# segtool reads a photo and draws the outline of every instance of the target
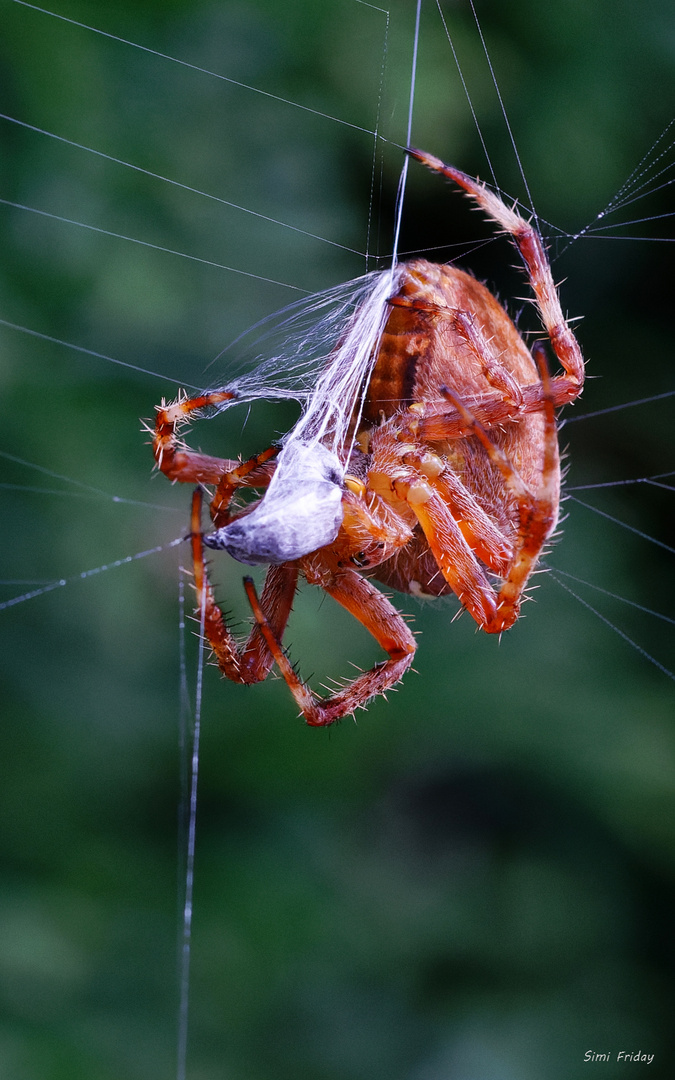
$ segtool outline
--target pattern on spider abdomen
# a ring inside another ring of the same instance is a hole
[[[398,292],[389,300],[392,307],[381,342],[378,357],[371,376],[363,416],[372,423],[379,422],[382,412],[387,417],[414,402],[440,400],[440,387],[449,385],[464,397],[491,388],[480,364],[453,323],[456,313],[462,312],[475,318],[487,341],[492,342],[492,351],[521,384],[538,381],[538,373],[529,351],[504,309],[486,287],[468,273],[448,264],[436,264],[420,258],[403,265],[404,274]]]

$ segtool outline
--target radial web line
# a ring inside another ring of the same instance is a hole
[[[469,0],[470,5],[496,93],[520,174],[522,179],[531,212],[533,216],[535,225],[538,229],[538,220],[532,196],[508,116],[496,76],[492,62],[474,4],[474,0]]]
[[[177,820],[177,863],[178,871],[176,880],[177,896],[177,922],[178,932],[176,973],[180,972],[183,946],[183,923],[185,899],[186,859],[188,834],[189,808],[188,753],[189,734],[193,726],[193,716],[190,695],[187,666],[187,632],[185,594],[185,578],[188,572],[182,565],[178,567],[178,645],[179,667],[179,711],[178,734],[179,766],[179,804]]]
[[[0,451],[0,457],[53,478],[83,489],[82,492],[46,491],[41,493],[60,495],[88,495],[105,499],[114,503],[141,506],[153,509],[168,510],[174,512],[176,508],[110,494],[110,493],[91,485],[56,472],[43,466],[33,463],[4,451]],[[17,488],[34,491],[38,490],[31,486],[25,486],[2,484],[3,487]]]
[[[607,205],[605,213],[611,212],[635,201],[649,184],[653,184],[655,180],[667,173],[674,166],[671,161],[657,171],[653,172],[657,165],[675,146],[673,139],[654,156],[656,149],[666,136],[675,123],[675,119],[671,119],[635,168]],[[647,193],[651,194],[653,190],[658,190],[673,183],[672,179]],[[642,179],[642,183],[637,182]]]
[[[186,1080],[187,1044],[188,1032],[191,944],[193,904],[195,845],[196,833],[197,791],[198,786],[204,658],[205,615],[206,611],[205,595],[202,594],[200,606],[200,625],[194,719],[190,776],[189,811],[185,883],[185,900],[183,912],[182,940],[180,970],[177,1051],[177,1080]]]
[[[604,587],[594,584],[562,570],[558,567],[552,567],[542,562],[541,566],[555,575],[561,575],[579,584],[636,609],[650,616],[675,626],[675,619],[664,614],[656,611],[604,588]]]
[[[615,229],[628,227],[637,224],[642,224],[651,221],[662,220],[669,217],[675,216],[675,212],[670,211],[627,220],[603,225],[596,228],[591,227],[587,232],[590,237],[598,239],[616,239],[617,237],[602,235],[610,230]],[[632,239],[632,237],[623,237],[623,239]],[[672,238],[661,238],[663,239],[672,240]]]
[[[363,255],[362,252],[277,219],[176,180],[86,145],[59,135],[48,130],[23,121],[4,113],[0,113],[1,119],[69,146],[80,150],[185,191],[213,201],[267,222],[290,230],[354,254]],[[17,208],[29,210],[33,208],[21,206]],[[59,219],[57,215],[52,215],[58,220],[70,221],[68,219]],[[19,206],[8,201],[7,205]],[[37,213],[45,213],[38,210]],[[74,224],[79,222],[68,222]]]
[[[84,491],[70,491],[59,489],[42,488],[35,485],[10,483],[2,481],[0,485],[1,490],[29,493],[35,495],[97,501],[104,496],[98,495]],[[122,505],[138,506],[153,510],[166,511],[173,513],[182,513],[177,507],[171,507],[140,500],[108,495],[104,497],[114,503]]]
[[[406,145],[410,147],[412,134],[412,124],[415,92],[421,11],[421,0],[417,0],[411,72],[409,103],[406,137]],[[398,259],[398,251],[405,191],[409,163],[409,159],[406,154],[403,164],[396,199],[395,225],[392,256],[392,272],[396,266]]]
[[[177,385],[182,388],[193,389],[197,391],[201,389],[199,386],[177,379],[101,353],[94,350],[65,341],[27,327],[22,326],[0,318],[0,325],[5,327],[72,350],[131,370],[139,374],[148,375]]]
[[[60,20],[117,42],[123,44],[197,72],[208,75],[219,80],[320,117],[369,135],[375,134],[369,129],[361,126],[259,88],[161,52],[111,33],[30,3],[25,0],[13,0],[19,5]]]
[[[636,642],[589,603],[581,597],[557,577],[554,571],[548,575],[563,589],[567,592],[579,603],[589,611],[647,660],[671,680],[675,681],[675,674],[663,665]]]
[[[558,425],[558,430],[570,423],[586,420],[635,406],[651,403],[669,398],[675,395],[675,389],[657,394],[604,408],[587,413],[563,418]]]
[[[390,15],[388,11],[383,11],[386,17],[378,93],[375,129],[373,141],[373,150],[371,170],[371,183],[367,223],[365,252],[366,270],[367,272],[371,255],[370,249],[377,163],[378,148],[385,75],[388,54],[390,21]],[[364,0],[357,0],[358,3]]]
[[[456,67],[473,120],[493,181],[495,188],[499,189],[495,170],[492,163],[485,140],[474,106],[452,37],[439,0],[436,0],[437,7],[453,56]]]
[[[568,499],[576,503],[619,526],[647,541],[660,547],[670,553],[675,555],[675,548],[653,537],[641,530],[624,522],[610,514],[579,499],[573,495],[569,495]]]
[[[0,198],[0,203],[20,210],[36,214],[56,221],[135,244],[164,253],[173,255],[208,266],[290,289],[300,292],[307,292],[299,287],[281,281],[238,269],[234,267],[164,246],[116,232],[33,207],[16,203]]]
[[[650,477],[641,477],[623,480],[608,481],[589,484],[566,486],[566,492],[573,492],[630,486],[638,484],[644,484],[666,490],[675,492],[675,487],[671,484],[661,483],[661,479],[675,476],[675,470],[671,470],[666,472],[655,474]]]
[[[7,609],[55,590],[92,577],[133,562],[172,548],[184,542],[185,537],[181,536],[167,543],[115,560],[111,562],[49,583],[43,586],[0,603],[0,611]]]
[[[652,161],[649,160],[659,143],[663,140],[675,121],[675,119],[670,121],[616,193],[588,224],[577,233],[569,235],[569,241],[558,255],[559,258],[577,240],[588,235],[603,239],[657,239],[673,242],[668,238],[660,238],[610,237],[598,235],[602,229],[621,227],[635,222],[621,223],[615,226],[603,226],[595,227],[597,223],[610,214],[615,212],[672,184],[674,180],[670,179],[647,191],[643,190],[672,168],[672,162],[665,166],[654,175],[649,176],[649,170],[654,168],[657,163],[675,144],[672,140]],[[640,220],[655,220],[669,215],[664,214]],[[649,177],[642,184],[637,185],[637,180],[644,176]]]

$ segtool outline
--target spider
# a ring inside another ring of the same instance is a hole
[[[543,325],[563,373],[550,376],[542,342],[529,351],[504,309],[486,287],[464,270],[416,258],[400,265],[384,304],[383,329],[371,351],[370,374],[350,418],[350,442],[342,461],[323,439],[290,441],[238,462],[192,452],[178,439],[177,428],[193,414],[237,397],[232,389],[213,391],[157,408],[153,452],[158,466],[171,480],[197,484],[192,500],[191,537],[196,594],[206,637],[221,671],[234,682],[250,684],[265,679],[275,662],[309,726],[328,726],[397,684],[412,663],[417,643],[407,623],[374,581],[401,592],[433,597],[453,593],[483,631],[500,634],[516,622],[526,584],[559,517],[560,475],[555,409],[578,398],[584,381],[584,364],[580,348],[564,317],[539,231],[480,182],[424,152],[410,149],[411,157],[460,186],[514,242],[522,256]],[[319,697],[300,678],[281,645],[299,577],[324,589],[374,636],[389,657],[326,698]],[[245,645],[237,644],[216,602],[205,565],[204,546],[225,549],[241,562],[270,564],[260,598],[249,576],[244,584],[255,622]],[[216,485],[209,507],[215,531],[205,537],[201,526],[202,485]],[[264,489],[253,506],[237,507],[232,498],[242,488]]]

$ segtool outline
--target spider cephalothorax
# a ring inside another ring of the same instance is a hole
[[[327,358],[322,385],[281,448],[271,448],[243,463],[209,457],[178,446],[176,427],[206,406],[223,406],[239,397],[233,386],[159,408],[154,437],[155,460],[168,478],[199,485],[193,497],[191,531],[196,591],[207,638],[223,673],[237,683],[262,681],[276,662],[308,724],[328,725],[394,685],[411,665],[416,643],[405,621],[372,580],[406,593],[435,596],[453,591],[481,628],[492,634],[508,629],[517,619],[524,589],[558,517],[560,473],[554,408],[574,400],[583,386],[584,364],[577,342],[564,317],[538,230],[479,182],[425,153],[410,151],[424,165],[458,183],[515,242],[523,258],[543,324],[563,374],[549,376],[542,345],[530,352],[506,312],[486,287],[458,268],[415,259],[383,274],[350,320],[345,338],[366,339],[359,352],[345,355],[343,343]],[[364,624],[389,657],[329,698],[319,698],[298,678],[281,645],[299,576],[322,588]],[[244,582],[256,622],[246,644],[239,646],[224,621],[205,572],[203,545],[224,549],[245,564],[270,564],[260,599],[249,577]],[[202,488],[204,484],[216,485],[210,504],[214,533],[201,536]],[[268,489],[252,507],[233,509],[233,497],[239,488]],[[343,430],[326,421],[342,394]]]

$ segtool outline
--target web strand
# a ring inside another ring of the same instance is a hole
[[[25,0],[13,0],[14,3],[96,34],[108,39],[171,62],[180,66],[270,99],[284,105],[304,111],[313,115],[369,135],[375,135],[372,130],[320,111],[288,98],[267,91],[261,88],[237,80],[211,70],[175,57],[76,20],[29,3]]]
[[[608,627],[634,650],[669,679],[675,681],[675,674],[657,660],[633,639],[562,581],[553,572],[549,575],[559,586],[573,597],[582,606],[592,613],[594,617]]]
[[[412,140],[412,130],[417,68],[420,27],[421,7],[421,0],[417,0],[413,44],[407,126],[406,133],[406,145],[410,147]],[[409,159],[406,154],[403,163],[396,200],[394,237],[392,251],[392,271],[396,265],[398,260],[398,251],[406,185],[409,163]]]
[[[177,1052],[177,1080],[186,1080],[187,1053],[189,1022],[190,967],[191,955],[194,889],[196,828],[202,705],[206,606],[203,594],[200,606],[199,641],[190,775],[189,811],[186,859],[185,892],[179,985],[180,989]]]
[[[170,186],[175,187],[261,220],[337,248],[364,257],[362,252],[295,226],[291,224],[181,182],[70,139],[64,137],[0,112],[0,119],[102,159],[121,166]],[[19,209],[31,211],[73,225],[77,225],[115,237],[119,234],[102,229],[30,207],[0,199],[0,203]],[[224,269],[233,269],[211,261],[185,255],[185,257]],[[171,250],[147,243],[144,245],[164,251]],[[122,236],[121,239],[132,240],[133,238]],[[172,250],[172,254],[184,254]],[[274,284],[284,284],[275,280]],[[248,273],[244,276],[257,276]],[[140,239],[133,242],[143,243]]]

